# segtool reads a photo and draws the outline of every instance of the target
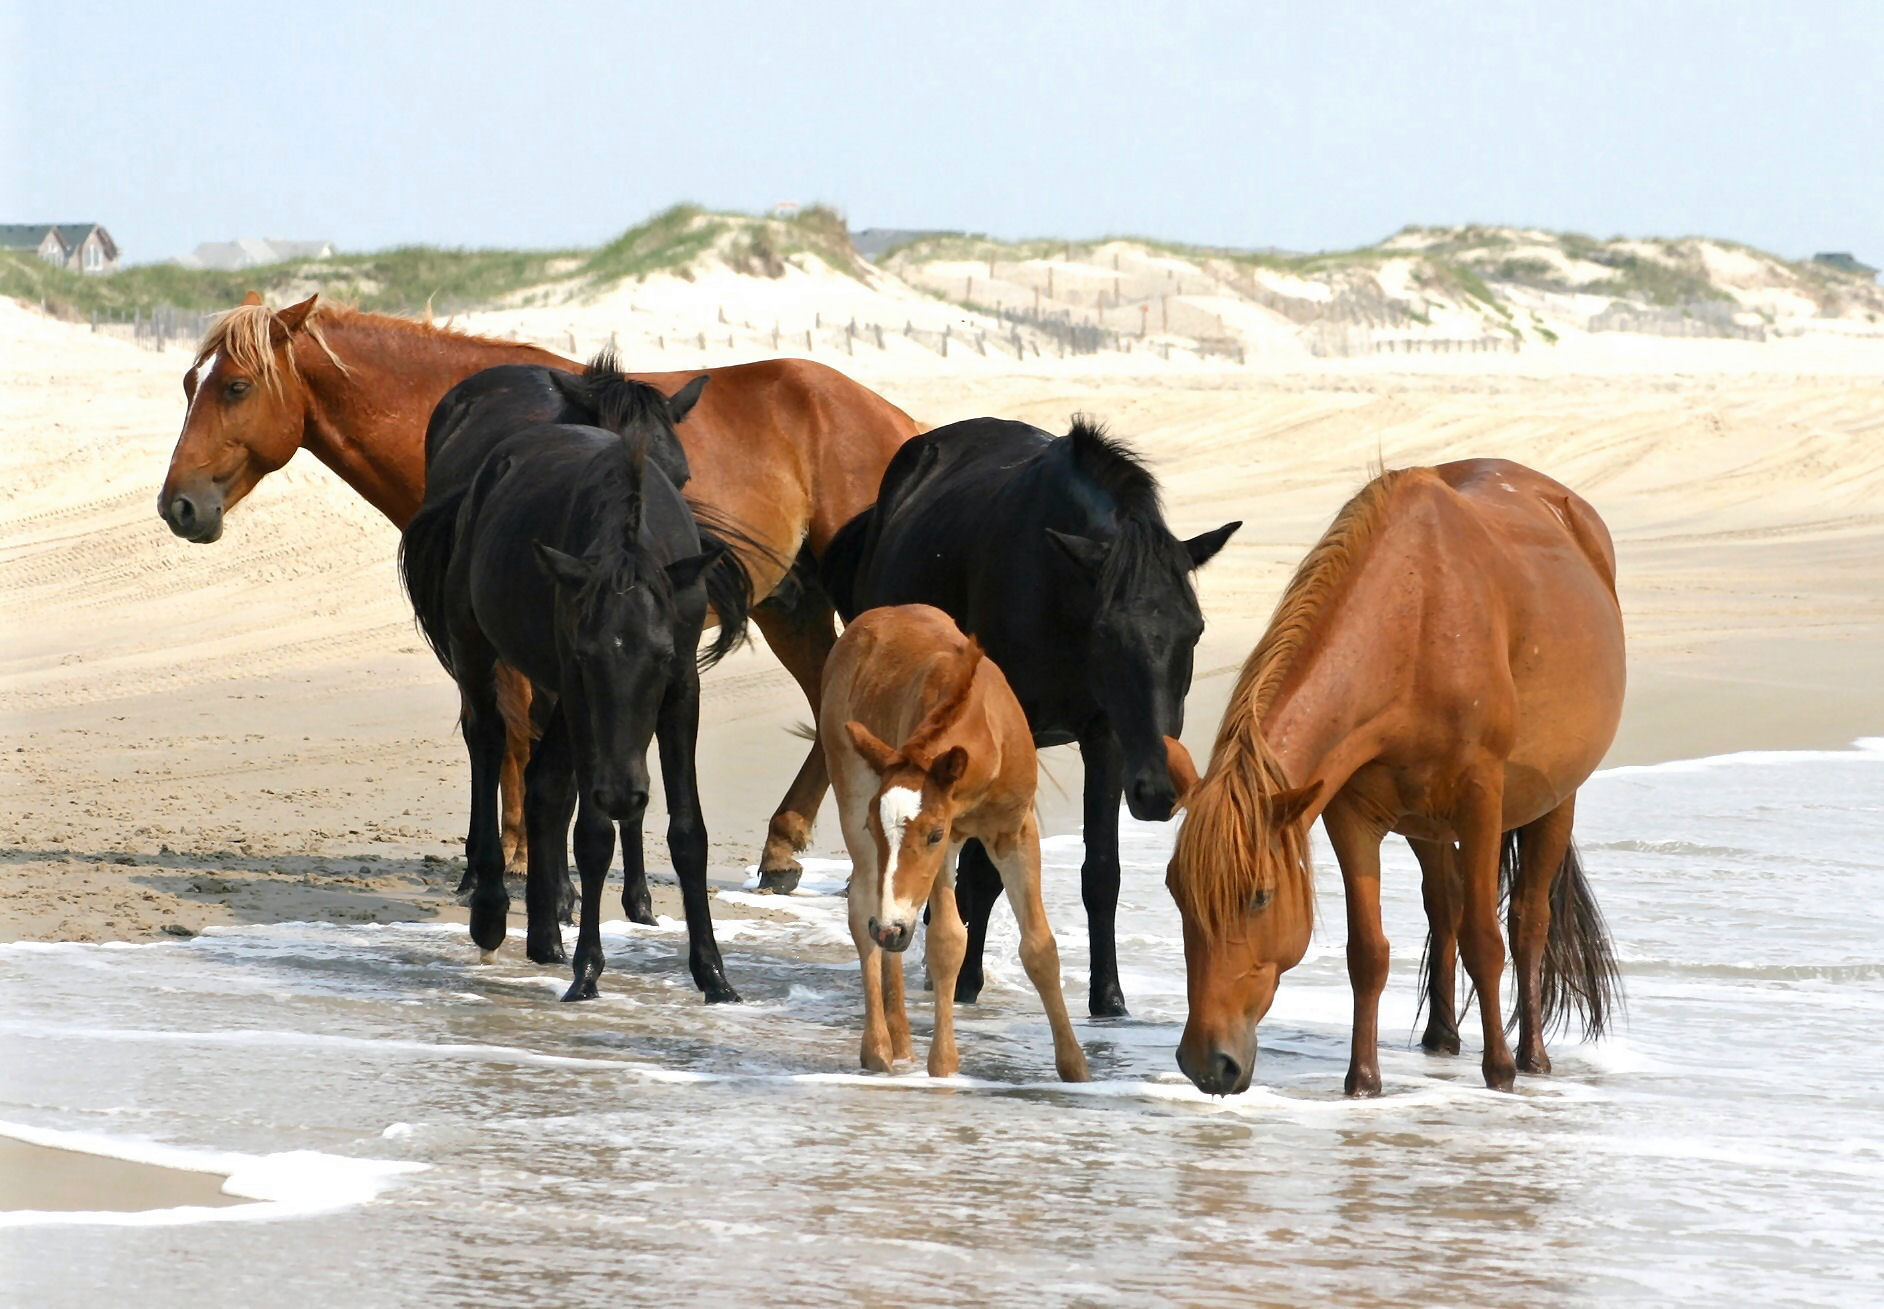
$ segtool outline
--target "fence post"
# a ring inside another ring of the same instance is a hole
[[[942,335],[940,355],[944,358],[947,358],[950,338],[952,330],[952,325],[945,325],[944,331]]]
[[[879,350],[887,350],[882,328],[880,324],[873,324],[875,332],[876,342]]]
[[[772,334],[772,348],[775,353],[778,351],[780,344],[780,326],[776,319]]]
[[[806,336],[806,348],[808,353],[814,351],[813,334],[811,329],[807,329]]]
[[[703,330],[699,334],[698,338],[699,344],[699,349],[703,351],[707,348],[706,336]]]

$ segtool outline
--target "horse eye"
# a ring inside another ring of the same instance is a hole
[[[1254,913],[1263,911],[1269,906],[1273,898],[1273,891],[1267,887],[1256,891],[1250,902],[1250,912]]]
[[[930,833],[927,839],[927,843],[932,846],[937,844],[942,840],[943,834],[942,830],[938,828]]]
[[[625,648],[623,638],[619,635],[611,636],[611,641],[614,648],[619,649]]]
[[[251,388],[250,383],[242,379],[233,379],[225,386],[225,395],[230,398],[238,398],[248,392]]]

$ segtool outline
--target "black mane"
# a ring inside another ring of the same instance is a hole
[[[1150,579],[1191,588],[1191,565],[1182,545],[1170,531],[1164,519],[1159,485],[1144,461],[1120,441],[1110,436],[1103,425],[1083,415],[1074,415],[1065,440],[1074,472],[1090,482],[1110,503],[1110,522],[1094,524],[1109,537],[1110,547],[1099,581],[1101,596],[1115,597]]]

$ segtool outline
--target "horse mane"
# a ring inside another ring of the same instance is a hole
[[[278,392],[282,379],[274,339],[274,311],[265,305],[244,303],[217,316],[204,333],[192,363],[192,371],[216,352],[223,352],[262,385]],[[456,331],[432,322],[370,312],[322,300],[309,311],[300,329],[317,344],[332,364],[344,374],[350,371],[329,343],[326,332],[329,327],[338,326],[391,330],[457,342],[512,348],[517,342]],[[293,352],[287,351],[287,372],[299,375]]]
[[[1383,472],[1347,502],[1292,576],[1260,641],[1242,666],[1217,735],[1206,774],[1190,797],[1187,815],[1179,831],[1172,864],[1171,892],[1208,933],[1219,934],[1244,914],[1251,901],[1287,882],[1313,900],[1313,881],[1306,824],[1290,823],[1273,835],[1266,831],[1268,801],[1292,785],[1262,734],[1261,723],[1328,604],[1352,574],[1379,529],[1395,490],[1414,469]]]
[[[1141,457],[1107,431],[1103,424],[1085,415],[1075,413],[1065,439],[1074,471],[1112,501],[1116,531],[1099,578],[1100,595],[1110,597],[1137,583],[1149,572],[1163,582],[1173,573],[1188,579],[1191,561],[1164,521],[1159,483]]]
[[[926,714],[899,749],[904,756],[926,768],[933,744],[961,715],[970,697],[978,668],[984,657],[984,652],[978,641],[969,636],[966,650],[958,657],[955,680],[932,709]]]

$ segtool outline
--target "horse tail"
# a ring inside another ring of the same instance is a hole
[[[1601,1039],[1623,1004],[1622,982],[1612,940],[1581,863],[1580,855],[1573,840],[1567,847],[1550,894],[1551,915],[1542,964],[1540,1016],[1544,1033],[1566,1024],[1573,1009],[1582,1017],[1582,1039]],[[1507,894],[1519,869],[1519,834],[1508,833],[1500,869],[1501,885]],[[1518,928],[1515,900],[1511,908],[1509,930],[1515,940]]]
[[[864,559],[872,525],[875,519],[875,506],[871,506],[849,521],[835,534],[818,562],[819,579],[842,620],[847,624],[855,619],[858,611],[853,596],[857,575]]]
[[[456,675],[450,659],[445,599],[446,585],[455,538],[460,496],[426,503],[403,531],[398,552],[398,563],[404,588],[412,605],[418,629],[447,672]]]
[[[688,500],[702,544],[702,553],[715,556],[701,576],[709,601],[718,619],[718,631],[712,643],[702,652],[699,662],[702,670],[718,662],[747,639],[751,612],[759,597],[755,597],[752,575],[746,559],[764,561],[783,571],[787,563],[774,551],[751,535],[736,519],[704,504]]]

